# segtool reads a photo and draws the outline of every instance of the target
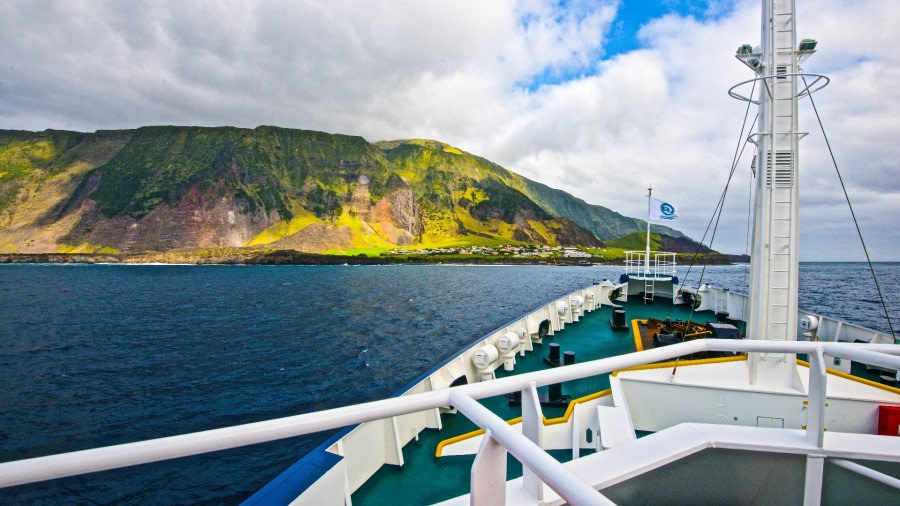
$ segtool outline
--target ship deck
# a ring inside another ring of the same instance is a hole
[[[468,493],[473,455],[435,457],[436,449],[441,441],[476,430],[476,426],[461,414],[443,414],[442,419],[443,430],[426,430],[421,433],[418,442],[411,442],[403,448],[404,466],[385,465],[351,497],[354,504],[370,505],[392,504],[397,501],[397,490],[403,490],[404,502],[408,504],[430,504]],[[524,357],[518,356],[514,372],[496,371],[497,377],[541,370],[549,367],[542,359],[548,354],[549,344],[556,343],[560,345],[560,355],[568,351],[574,352],[577,363],[633,352],[636,347],[630,324],[627,331],[613,331],[609,323],[613,308],[605,306],[582,316],[581,320],[544,339],[542,344],[534,343],[534,350]],[[668,314],[673,319],[686,319],[691,315],[688,305],[672,306],[671,299],[658,299],[652,304],[646,305],[636,300],[623,303],[627,319],[663,318]],[[609,388],[609,374],[563,383],[563,393],[574,399],[592,394]],[[521,416],[520,407],[511,407],[504,396],[481,400],[483,404],[503,418],[509,420]],[[521,464],[510,455],[507,467],[508,480],[522,475]],[[694,312],[692,320],[699,323],[715,321],[714,312]],[[564,416],[565,408],[541,407],[546,418]],[[562,462],[571,458],[571,450],[549,451]],[[546,392],[546,386],[538,391]]]
[[[421,432],[418,441],[411,442],[403,448],[404,466],[385,465],[351,496],[353,504],[370,505],[394,504],[397,500],[397,490],[403,490],[403,502],[407,504],[433,504],[469,493],[470,476],[474,455],[450,455],[436,458],[436,449],[441,442],[479,429],[462,414],[441,414],[442,430],[427,429]],[[518,355],[514,371],[507,372],[500,368],[495,371],[497,378],[545,369],[551,367],[542,359],[548,355],[550,343],[559,343],[561,356],[568,351],[575,352],[576,363],[630,353],[641,347],[646,347],[654,341],[643,339],[646,330],[632,321],[653,318],[664,319],[667,315],[673,320],[691,320],[700,325],[717,320],[713,311],[692,312],[687,304],[673,306],[670,299],[659,298],[653,304],[645,305],[636,297],[620,306],[625,308],[628,330],[612,330],[610,323],[613,307],[604,306],[590,313],[585,313],[578,322],[568,324],[553,336],[544,337],[543,343],[534,343],[534,350],[523,357]],[[610,388],[609,374],[563,383],[563,393],[575,400]],[[505,395],[478,401],[508,421],[521,416],[521,408],[510,406]],[[522,466],[511,454],[507,460],[507,481],[522,476]],[[852,372],[854,376],[878,382],[878,375],[867,370],[864,364],[854,363]],[[566,408],[542,406],[543,415],[547,420],[565,415]],[[571,450],[551,450],[547,452],[562,462],[571,461]],[[547,393],[547,386],[537,389],[542,394]],[[580,453],[584,456],[594,452],[582,449]],[[634,330],[640,331],[641,336],[635,339]],[[637,433],[638,437],[648,433]],[[807,358],[798,354],[799,359]]]

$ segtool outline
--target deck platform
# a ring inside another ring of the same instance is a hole
[[[427,430],[421,433],[418,442],[409,443],[403,450],[405,465],[401,467],[389,465],[384,466],[351,497],[355,504],[393,504],[396,500],[396,490],[404,490],[404,500],[411,504],[429,504],[439,502],[468,493],[473,455],[435,457],[436,446],[443,440],[475,430],[477,427],[462,415],[446,415],[442,416],[443,431]],[[554,336],[545,338],[542,345],[535,343],[533,352],[518,358],[515,369],[512,373],[497,369],[497,377],[541,370],[548,367],[542,358],[548,354],[549,343],[558,343],[562,352],[571,351],[575,353],[577,363],[633,352],[636,348],[632,332],[613,331],[608,324],[614,308],[606,306],[585,315],[577,323],[569,324]],[[686,305],[672,306],[671,299],[658,299],[649,305],[635,299],[623,304],[629,323],[632,319],[663,318],[668,314],[674,319],[687,319],[691,311]],[[609,374],[563,384],[563,392],[574,399],[610,388]],[[503,418],[508,420],[521,416],[520,407],[511,407],[505,397],[482,399],[483,404]],[[513,479],[522,475],[521,463],[509,456],[507,467],[507,479]],[[692,320],[703,323],[716,320],[713,312],[695,313]],[[547,419],[562,416],[566,409],[545,407],[542,412]],[[571,460],[571,450],[550,450],[550,454],[562,461]],[[415,486],[418,483],[429,483],[428,487]]]

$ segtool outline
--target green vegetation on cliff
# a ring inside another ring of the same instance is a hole
[[[256,128],[151,126],[128,131],[85,133],[47,131],[39,133],[0,131],[0,213],[6,210],[7,224],[0,223],[0,251],[118,251],[134,253],[182,248],[259,247],[264,245],[313,252],[381,252],[393,248],[517,244],[601,246],[600,242],[643,230],[643,223],[517,175],[494,163],[439,142],[427,140],[405,140],[370,143],[360,137],[266,126]],[[675,230],[659,227],[670,238],[684,237]],[[61,178],[54,186],[43,183],[54,177]]]
[[[651,233],[651,249],[655,251],[664,251],[690,253],[698,253],[705,254],[714,252],[713,250],[684,237],[674,237],[666,234],[656,233]],[[635,232],[626,236],[610,241],[605,242],[605,246],[629,250],[644,250],[646,247],[646,232]],[[656,230],[655,224],[652,230]]]
[[[0,213],[16,203],[19,192],[29,184],[39,184],[43,179],[60,171],[73,157],[66,152],[81,142],[87,134],[59,131],[48,131],[38,134],[20,131],[0,131]]]
[[[381,174],[384,164],[379,151],[373,148],[362,138],[264,126],[251,130],[228,127],[212,128],[190,127],[145,127],[136,130],[130,142],[106,165],[98,169],[102,175],[99,186],[91,195],[107,218],[126,214],[139,219],[163,203],[174,206],[182,200],[192,185],[207,186],[222,180],[249,204],[250,209],[276,210],[284,220],[293,217],[291,197],[302,193],[306,184],[306,206],[319,216],[333,216],[338,208],[338,191],[346,188],[345,173],[341,172],[343,156],[354,160],[353,173]]]

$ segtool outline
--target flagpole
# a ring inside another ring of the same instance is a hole
[[[646,251],[645,258],[645,275],[649,275],[650,271],[650,231],[651,209],[652,182],[648,187],[648,203],[647,226]]]

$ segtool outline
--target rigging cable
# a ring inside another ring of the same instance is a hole
[[[707,228],[707,232],[712,224],[712,232],[708,247],[712,249],[719,222],[724,210],[724,204],[725,198],[738,163],[742,156],[747,144],[745,141],[733,162],[731,170],[725,188],[721,194],[719,202]],[[698,292],[705,274],[707,264],[703,263],[698,281]],[[687,323],[688,327],[692,322],[694,308],[692,303]],[[699,247],[693,256],[691,265],[688,270],[688,275],[691,268],[699,255]],[[758,114],[749,128],[751,129],[755,126],[758,119]],[[684,279],[687,280],[687,273]],[[682,339],[684,342],[686,335]]]
[[[682,293],[688,277],[698,257],[704,241],[712,226],[713,230],[708,247],[712,249],[715,236],[724,207],[724,203],[730,184],[739,162],[747,145],[747,141],[743,140],[752,101],[748,101],[741,129],[727,180],[716,207],[704,233],[693,256],[684,280],[681,284],[677,293]],[[690,330],[695,307],[692,303],[682,339],[682,343],[686,340],[687,334]],[[698,294],[705,272],[706,266],[704,263],[698,282]],[[680,361],[680,357],[675,360],[672,372],[674,376]],[[759,117],[757,113],[750,127],[750,131],[754,128]],[[676,298],[673,295],[673,302],[667,315],[668,320]],[[750,96],[755,92],[756,82],[754,81]]]
[[[681,293],[686,283],[690,273],[699,256],[701,247],[715,221],[709,247],[711,250],[721,213],[724,208],[724,201],[733,176],[747,143],[744,139],[744,132],[747,130],[746,125],[746,121],[749,115],[750,106],[751,102],[749,100],[743,120],[738,142],[735,149],[729,175],[722,193],[719,198],[718,202],[704,233],[698,244],[697,248],[691,258],[691,262],[677,293]],[[701,285],[706,266],[704,264],[698,283],[698,290]],[[755,126],[759,116],[757,114],[750,127],[750,131]],[[671,311],[674,306],[674,297],[673,303],[666,317],[671,316]],[[755,91],[756,82],[754,82],[751,94]],[[693,306],[690,315],[692,316],[693,310]]]
[[[757,160],[755,156],[751,166],[751,177],[749,181],[747,208],[747,226],[745,242],[745,254],[749,259],[751,251],[751,242],[753,219],[753,214],[752,209],[754,194],[753,190],[755,186],[754,181],[756,174],[754,165]],[[750,267],[749,263],[743,271],[743,274],[741,286],[747,290],[748,296],[744,298],[742,309],[742,314],[747,316],[749,309],[749,273]],[[747,323],[743,319],[743,332],[746,333],[747,327]]]
[[[890,331],[895,343],[898,344],[898,342],[881,289],[858,223],[837,163],[822,122],[810,92],[808,96],[824,138],[828,151],[830,155],[846,200],[864,252],[877,292],[885,314]],[[809,86],[806,80],[805,76],[801,76],[805,85],[807,90],[809,90]]]

